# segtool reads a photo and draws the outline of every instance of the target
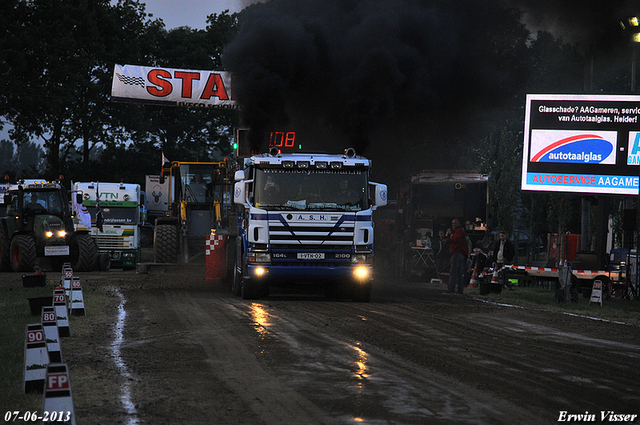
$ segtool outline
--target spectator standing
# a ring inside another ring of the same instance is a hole
[[[494,268],[500,270],[505,264],[512,264],[515,253],[514,247],[512,242],[507,238],[505,231],[500,231],[499,238],[494,245],[493,250],[493,254]]]
[[[468,248],[466,236],[459,219],[455,218],[452,221],[452,229],[447,229],[447,242],[449,245],[451,256],[451,263],[449,283],[448,288],[448,292],[462,294],[465,280],[465,276],[468,253]]]

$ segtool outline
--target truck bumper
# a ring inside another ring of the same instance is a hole
[[[120,251],[104,249],[99,249],[98,252],[101,253],[107,253],[110,258],[112,268],[135,269],[137,264],[139,261],[139,253],[137,250],[131,251]]]
[[[362,264],[339,267],[313,267],[291,266],[282,266],[266,264],[247,264],[247,277],[258,280],[263,280],[267,283],[283,281],[316,282],[322,280],[349,280],[367,282],[373,280],[373,269],[372,265]]]

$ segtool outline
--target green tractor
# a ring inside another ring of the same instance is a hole
[[[74,271],[87,271],[95,269],[97,252],[95,243],[88,231],[75,231],[74,218],[66,188],[58,181],[54,182],[37,180],[22,180],[15,184],[8,184],[0,208],[0,213],[4,212],[4,217],[0,217],[0,271],[32,272],[38,266],[43,269],[45,261],[54,270],[59,270],[64,262],[70,262]],[[81,204],[81,196],[75,201]]]

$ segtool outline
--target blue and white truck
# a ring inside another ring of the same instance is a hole
[[[343,154],[283,154],[273,147],[268,154],[253,155],[244,159],[242,169],[235,172],[234,202],[241,206],[238,216],[238,236],[236,240],[236,261],[232,286],[233,293],[249,300],[268,295],[270,286],[295,285],[320,282],[325,286],[327,295],[334,297],[348,297],[356,301],[366,302],[370,300],[373,281],[374,243],[374,224],[371,212],[387,203],[387,186],[369,181],[372,163],[349,149]]]

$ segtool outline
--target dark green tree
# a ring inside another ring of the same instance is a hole
[[[160,157],[159,151],[163,151],[168,158],[177,160],[206,161],[220,159],[230,152],[232,129],[238,125],[237,112],[231,111],[201,108],[196,109],[147,106],[138,106],[138,113],[143,117],[131,137],[135,145],[151,143],[158,148],[157,161]],[[154,44],[150,46],[149,64],[171,68],[211,70],[222,70],[221,59],[223,47],[237,33],[237,14],[220,13],[208,16],[208,25],[206,30],[199,30],[186,27],[180,27],[167,31],[162,27],[156,28]]]
[[[492,133],[485,139],[483,147],[480,151],[480,157],[482,164],[481,172],[489,174],[489,208],[492,218],[491,226],[495,229],[500,229],[512,232],[516,227],[516,218],[514,212],[521,202],[519,185],[520,181],[522,145],[519,135],[519,123],[512,123],[512,125],[501,128]]]
[[[480,169],[489,174],[490,182],[490,209],[493,220],[493,229],[501,228],[511,231],[517,228],[527,229],[534,234],[560,231],[576,227],[575,217],[562,212],[558,215],[558,208],[570,201],[566,196],[560,197],[542,193],[536,194],[524,193],[520,191],[521,177],[525,94],[530,93],[579,93],[584,91],[584,78],[585,60],[576,45],[569,44],[547,32],[540,31],[530,43],[520,63],[527,68],[526,77],[521,88],[514,89],[513,103],[496,114],[491,121],[494,126],[484,138],[479,157],[481,161]]]
[[[2,183],[4,183],[4,176],[9,172],[14,170],[13,158],[14,154],[14,148],[13,143],[7,140],[0,140],[0,177],[2,177]]]
[[[43,149],[35,143],[30,141],[21,144],[15,149],[13,143],[7,140],[2,140],[0,143],[0,172],[3,178],[5,174],[11,174],[11,177],[31,177],[39,175],[42,171],[43,161]]]
[[[46,154],[48,176],[56,176],[62,169],[66,154],[74,150],[75,143],[81,143],[83,160],[88,161],[90,149],[108,138],[113,123],[107,106],[113,61],[118,55],[126,54],[144,30],[144,7],[135,1],[123,0],[114,5],[108,0],[36,0],[11,2],[7,12],[11,22],[2,22],[8,40],[3,45],[7,68],[6,87],[2,94],[2,113],[13,126],[10,139],[19,144],[35,138],[43,141]]]

